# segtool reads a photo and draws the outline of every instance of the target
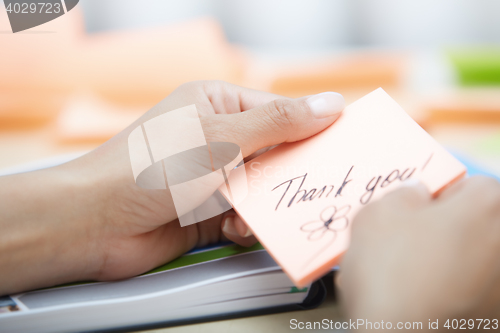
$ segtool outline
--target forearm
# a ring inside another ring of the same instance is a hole
[[[73,281],[91,278],[96,268],[93,256],[95,252],[91,251],[92,225],[98,214],[93,214],[90,200],[94,200],[85,188],[89,186],[70,171],[68,167],[62,166],[36,172],[0,177],[0,295],[12,293]]]

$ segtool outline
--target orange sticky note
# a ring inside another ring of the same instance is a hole
[[[233,206],[264,246],[297,286],[305,286],[329,271],[336,264],[349,245],[350,237],[350,226],[354,216],[364,206],[396,188],[407,178],[419,179],[425,184],[431,193],[436,194],[447,185],[465,175],[467,169],[442,147],[404,112],[402,108],[383,90],[379,88],[350,105],[344,111],[341,117],[330,127],[311,138],[295,143],[283,144],[234,170],[230,173],[231,192],[238,191],[238,184],[244,180],[242,171],[245,167],[248,192],[245,199]],[[227,191],[224,187],[219,190],[228,198]]]

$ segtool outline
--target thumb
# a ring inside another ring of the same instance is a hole
[[[262,148],[286,142],[294,142],[310,137],[331,125],[340,115],[345,106],[344,96],[334,92],[326,92],[320,94],[294,99],[277,99],[267,104],[240,113],[208,116],[201,119],[207,140],[211,141],[232,142],[237,144],[241,148],[244,158]]]

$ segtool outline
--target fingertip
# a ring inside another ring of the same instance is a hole
[[[230,236],[239,236],[238,232],[235,227],[234,220],[234,219],[236,215],[232,214],[227,214],[229,215],[226,215],[222,224],[222,231],[226,236],[226,237],[230,238]]]
[[[250,230],[243,221],[240,217],[235,214],[229,214],[224,217],[222,224],[222,230],[223,234],[228,240],[232,241],[241,246],[248,247],[253,246],[257,241]]]
[[[306,102],[315,118],[320,119],[332,117],[336,117],[338,118],[345,107],[345,101],[344,97],[340,94],[336,92],[324,92],[319,94],[311,96],[306,99]]]
[[[238,233],[238,235],[244,238],[245,238],[249,237],[253,235],[252,231],[250,229],[241,218],[237,215],[235,215],[234,220],[234,224],[235,228]]]
[[[419,207],[431,201],[432,197],[431,194],[427,188],[422,182],[417,179],[410,178],[402,182],[398,188],[391,192],[386,195],[385,199],[390,200],[394,200],[406,206],[415,207]]]
[[[417,193],[425,197],[430,197],[431,195],[427,187],[419,180],[415,178],[409,178],[407,179],[401,183],[400,188],[401,189],[408,189]]]

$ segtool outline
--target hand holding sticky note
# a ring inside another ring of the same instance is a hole
[[[349,245],[351,222],[358,211],[365,205],[397,187],[408,178],[418,179],[435,195],[447,185],[465,175],[466,168],[444,149],[406,114],[402,108],[380,88],[347,107],[341,117],[330,127],[313,137],[299,142],[283,144],[236,169],[231,172],[231,191],[236,191],[239,183],[247,182],[248,194],[242,202],[232,205],[264,246],[298,287],[303,286],[322,276],[336,264]],[[228,199],[227,188],[220,188],[221,193]],[[246,180],[243,176],[243,168],[246,172]]]

